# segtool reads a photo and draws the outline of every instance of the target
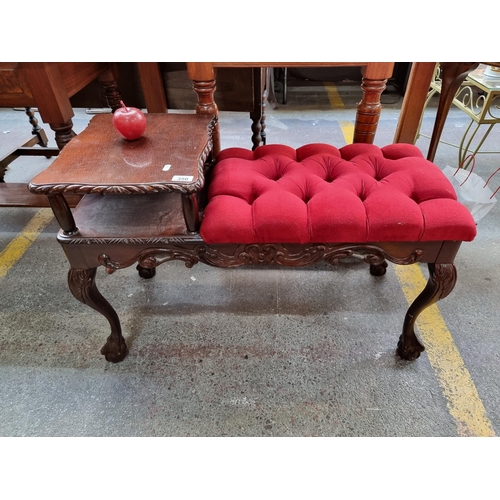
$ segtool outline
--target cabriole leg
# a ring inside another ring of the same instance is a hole
[[[430,276],[426,286],[420,294],[411,305],[406,314],[403,328],[403,332],[400,338],[397,349],[397,354],[402,358],[406,360],[413,360],[418,358],[425,349],[416,336],[414,329],[416,319],[422,311],[439,300],[445,298],[453,289],[456,283],[457,278],[456,269],[453,263],[447,264],[428,264]]]
[[[121,328],[118,316],[116,312],[103,296],[99,292],[95,283],[96,268],[84,269],[77,269],[71,268],[68,274],[68,282],[70,290],[76,299],[92,308],[106,317],[111,327],[111,333],[101,351],[107,361],[116,362],[122,361],[126,356],[128,352],[126,344],[121,332]]]

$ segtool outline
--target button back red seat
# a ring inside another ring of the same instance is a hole
[[[213,170],[208,193],[208,201],[199,233],[207,243],[349,243],[453,240],[470,241],[476,236],[476,226],[467,208],[456,201],[456,195],[452,186],[438,167],[425,159],[417,147],[409,144],[394,144],[382,148],[368,144],[351,144],[338,149],[328,144],[309,144],[296,149],[282,145],[263,145],[254,151],[238,148],[230,148],[220,152]]]

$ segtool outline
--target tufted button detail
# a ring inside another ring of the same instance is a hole
[[[286,146],[275,145],[258,147],[253,153],[239,148],[222,151],[213,170],[208,195],[209,201],[204,213],[200,234],[207,243],[316,243],[397,241],[472,240],[476,233],[475,224],[467,209],[457,201],[453,188],[439,168],[427,161],[415,146],[406,144],[383,148],[366,144],[354,144],[338,149],[328,145],[312,144],[294,150]]]

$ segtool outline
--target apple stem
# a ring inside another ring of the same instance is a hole
[[[120,101],[121,106],[125,108],[125,110],[127,110],[128,112],[128,110],[126,106],[123,101]]]

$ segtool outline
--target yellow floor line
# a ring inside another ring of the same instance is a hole
[[[420,338],[426,349],[425,351],[441,385],[450,413],[456,421],[458,434],[462,436],[496,436],[493,428],[486,414],[485,409],[472,379],[455,344],[437,305],[432,305],[421,313],[417,319],[416,324]],[[425,287],[427,280],[417,264],[409,266],[393,266],[408,303],[412,302]]]
[[[441,386],[450,413],[456,423],[458,436],[496,436],[473,381],[456,346],[437,305],[433,305],[425,310],[419,315],[416,324],[421,339],[426,348],[426,353]],[[424,288],[427,281],[417,264],[409,266],[393,266],[404,294],[409,304],[413,301]],[[332,108],[345,109],[344,104],[334,84],[328,82],[325,86]],[[352,143],[354,125],[350,122],[339,122],[347,145]]]
[[[334,109],[344,109],[345,107],[341,97],[335,84],[331,83],[325,83],[325,87],[329,100],[331,104]],[[338,121],[341,128],[344,138],[346,144],[350,144],[353,142],[354,130],[354,124],[350,121]]]
[[[51,209],[40,209],[32,218],[23,229],[7,246],[0,254],[0,278],[5,276],[8,272],[23,255],[28,249],[51,220],[53,216]]]

